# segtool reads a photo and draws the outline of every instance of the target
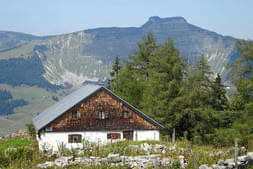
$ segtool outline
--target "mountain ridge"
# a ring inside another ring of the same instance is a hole
[[[228,77],[229,71],[226,66],[240,56],[236,50],[235,41],[237,39],[230,36],[224,36],[191,24],[184,17],[175,17],[161,18],[157,16],[153,16],[148,19],[148,21],[138,27],[105,27],[92,29],[88,29],[59,35],[39,36],[8,31],[9,32],[0,31],[0,65],[10,65],[8,66],[3,66],[0,72],[0,77],[7,77],[3,72],[8,72],[8,76],[12,77],[13,81],[3,80],[0,83],[0,88],[8,91],[12,94],[14,99],[23,99],[29,104],[23,107],[19,107],[14,110],[15,114],[11,115],[8,119],[0,116],[0,129],[5,127],[9,123],[14,125],[13,129],[25,127],[24,122],[28,121],[39,112],[54,102],[53,97],[61,98],[75,88],[81,85],[87,80],[93,81],[106,80],[109,76],[112,64],[116,55],[119,55],[121,60],[128,59],[128,55],[132,54],[137,48],[137,42],[141,41],[143,36],[152,31],[158,43],[162,43],[169,38],[173,39],[176,48],[178,48],[181,56],[187,57],[190,63],[195,63],[203,53],[212,69],[216,73],[220,73],[224,82],[229,81]],[[22,80],[21,76],[30,75],[36,77],[27,82],[29,78]],[[11,132],[9,129],[5,131]]]

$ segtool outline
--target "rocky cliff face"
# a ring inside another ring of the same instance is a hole
[[[184,18],[180,17],[161,18],[156,16],[150,18],[145,24],[140,27],[116,28],[118,27],[91,29],[63,35],[44,37],[38,37],[24,34],[7,32],[0,32],[0,59],[7,59],[15,57],[26,57],[34,55],[38,55],[42,61],[45,71],[44,78],[48,80],[51,84],[63,85],[67,83],[76,86],[80,85],[84,80],[96,80],[108,77],[109,71],[114,58],[118,54],[123,59],[127,59],[127,57],[137,47],[136,43],[151,30],[159,42],[165,42],[169,37],[173,39],[176,47],[180,49],[180,54],[188,58],[190,62],[195,62],[202,54],[205,55],[213,71],[221,74],[225,80],[228,71],[224,68],[233,58],[238,56],[235,52],[235,47],[234,38],[220,35],[203,29],[188,23]]]

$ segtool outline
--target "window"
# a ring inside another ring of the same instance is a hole
[[[82,138],[81,135],[77,134],[73,135],[68,135],[68,142],[71,143],[81,143]]]
[[[103,111],[99,111],[97,115],[97,118],[102,120],[103,119],[108,119],[109,117],[109,112]]]
[[[77,120],[81,118],[81,116],[80,111],[75,111],[75,110],[71,112],[71,120]]]
[[[120,139],[120,133],[108,133],[107,135],[107,139]]]
[[[133,140],[133,131],[123,131],[123,138],[129,140]]]
[[[120,117],[126,119],[131,117],[131,113],[127,111],[123,111],[120,113]]]

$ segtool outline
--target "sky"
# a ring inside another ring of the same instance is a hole
[[[205,29],[213,31],[223,35],[227,35],[244,39],[253,39],[253,0],[88,0],[4,0],[0,0],[0,30],[21,32],[36,35],[51,35],[68,33],[92,28],[103,27],[111,27],[115,26],[120,27],[138,27],[147,22],[150,16],[158,16],[163,18],[177,16],[182,16],[190,23]]]

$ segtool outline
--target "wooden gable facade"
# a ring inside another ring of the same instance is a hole
[[[63,114],[55,120],[48,124],[44,129],[48,131],[54,132],[87,131],[112,131],[123,130],[127,131],[136,130],[159,130],[158,126],[154,125],[149,121],[142,117],[130,107],[125,104],[121,101],[117,99],[112,95],[104,90],[99,90],[88,98],[75,105],[68,111]]]

